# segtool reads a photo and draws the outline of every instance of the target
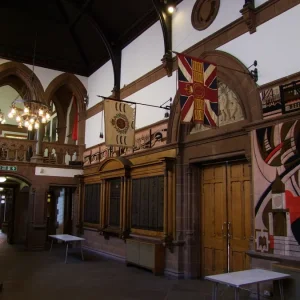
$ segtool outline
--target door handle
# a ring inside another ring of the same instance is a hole
[[[231,239],[232,235],[231,234],[230,228],[231,230],[231,222],[228,222],[227,224],[228,238],[229,239]]]
[[[228,224],[226,223],[228,222],[224,222],[222,225],[222,234],[225,239],[227,236],[224,232],[224,225]],[[227,228],[228,230],[228,227]]]

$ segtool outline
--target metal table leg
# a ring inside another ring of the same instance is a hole
[[[212,300],[217,300],[218,287],[218,283],[216,281],[213,285],[213,287]]]
[[[282,281],[283,280],[279,280],[278,284],[279,283],[280,298],[282,300],[284,300],[283,286]]]
[[[80,241],[81,249],[81,253],[82,261],[84,261],[84,258],[82,248],[82,241]]]
[[[239,300],[239,292],[240,290],[237,286],[235,289],[235,300]]]
[[[54,239],[52,237],[51,241],[51,245],[49,253],[50,252],[52,251],[53,241]]]
[[[67,244],[66,248],[65,259],[65,263],[67,263],[68,253],[68,242],[66,242],[66,246]]]
[[[259,283],[257,283],[257,299],[260,300],[260,292]]]

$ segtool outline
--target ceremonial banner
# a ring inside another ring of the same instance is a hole
[[[180,97],[181,115],[181,121],[184,123],[188,123],[192,122],[207,125],[211,127],[216,127],[218,118],[218,100],[217,77],[216,78],[217,70],[216,65],[191,57],[181,54],[177,54],[178,62],[178,85]]]
[[[135,143],[135,109],[129,105],[120,101],[109,100],[105,100],[104,103],[105,132],[105,144],[109,146],[128,147],[134,147]]]

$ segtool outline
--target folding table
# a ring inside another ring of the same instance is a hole
[[[243,271],[227,273],[216,275],[206,276],[205,279],[214,282],[212,299],[215,300],[217,299],[217,294],[218,284],[223,284],[231,286],[235,288],[235,299],[238,300],[239,298],[239,291],[241,286],[251,284],[257,284],[257,299],[260,299],[259,286],[260,283],[273,280],[279,280],[279,287],[281,299],[282,300],[284,299],[282,281],[282,279],[289,278],[290,275],[262,269],[252,269]]]
[[[76,242],[80,241],[81,249],[81,254],[82,260],[84,260],[82,248],[82,241],[83,241],[86,239],[79,237],[66,234],[59,234],[57,235],[49,235],[52,239],[50,250],[51,253],[54,239],[62,241],[66,243],[65,264],[66,262],[67,264],[68,253],[68,249],[69,243]]]

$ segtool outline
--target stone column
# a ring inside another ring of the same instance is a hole
[[[38,130],[37,131],[37,138],[36,149],[35,154],[31,157],[30,161],[34,163],[41,163],[43,162],[42,145],[45,129],[45,124],[40,123],[40,126]]]

